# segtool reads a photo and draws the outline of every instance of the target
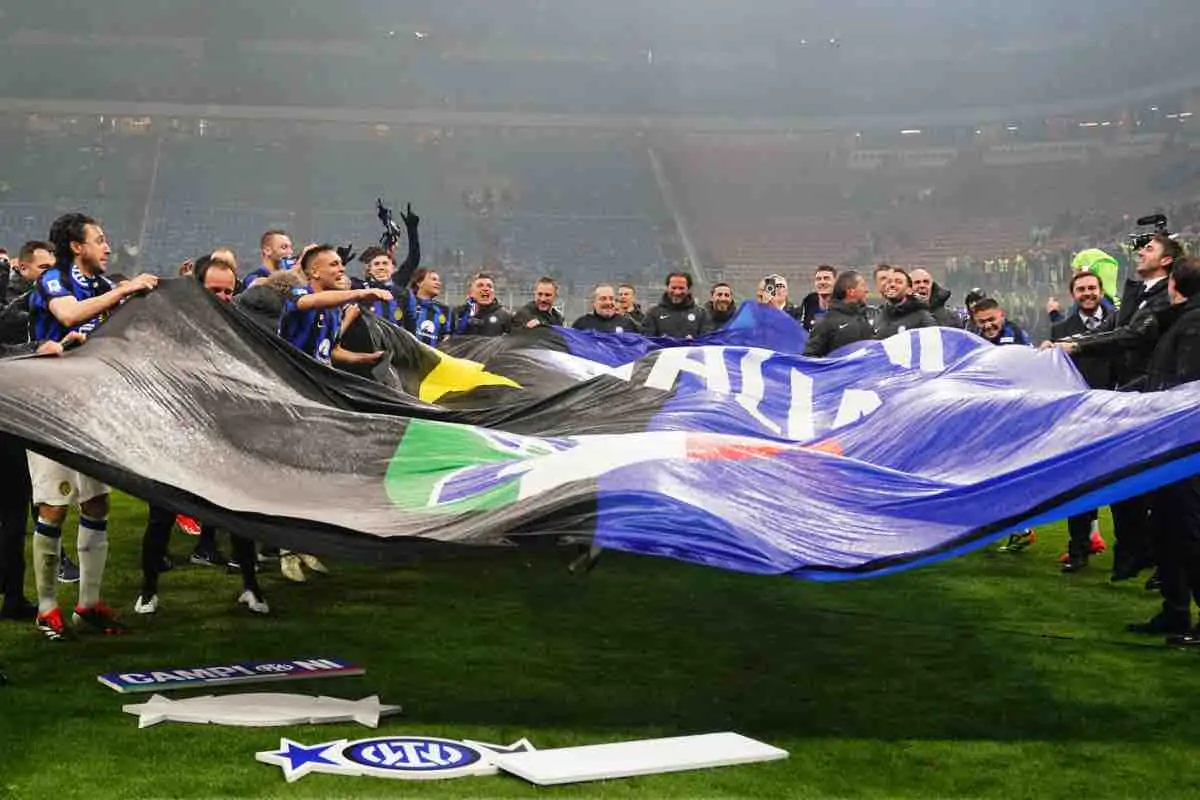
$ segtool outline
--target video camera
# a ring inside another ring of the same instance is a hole
[[[391,253],[400,241],[402,230],[394,221],[391,209],[385,206],[381,198],[377,198],[377,216],[384,228],[384,232],[380,239],[380,245]]]
[[[1162,212],[1141,217],[1136,220],[1136,225],[1140,227],[1153,226],[1154,230],[1130,233],[1128,237],[1130,245],[1135,252],[1145,247],[1153,237],[1160,234],[1169,236],[1168,219]]]

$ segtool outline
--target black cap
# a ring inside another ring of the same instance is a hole
[[[986,292],[980,288],[972,288],[966,295],[964,299],[965,304],[968,309],[981,300],[987,298],[988,296]]]

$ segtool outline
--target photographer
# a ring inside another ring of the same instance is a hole
[[[482,271],[474,276],[469,290],[467,303],[456,308],[454,312],[454,333],[460,335],[475,335],[493,337],[511,333],[513,314],[501,305],[495,296],[495,284],[493,276]]]

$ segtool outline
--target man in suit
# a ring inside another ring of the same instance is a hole
[[[1088,272],[1077,272],[1072,277],[1069,287],[1075,306],[1070,316],[1061,319],[1052,326],[1052,339],[1057,340],[1111,330],[1115,324],[1117,314],[1102,302],[1103,292],[1100,278]],[[1087,567],[1089,556],[1107,549],[1098,529],[1098,512],[1094,510],[1068,518],[1069,546],[1061,568],[1064,573],[1076,573]],[[1075,365],[1091,389],[1114,389],[1111,363],[1108,359],[1077,355]]]
[[[1054,342],[1075,358],[1085,357],[1109,360],[1114,373],[1114,384],[1131,389],[1140,388],[1144,384],[1152,355],[1159,338],[1158,314],[1171,306],[1168,290],[1168,277],[1173,265],[1183,254],[1181,245],[1166,234],[1157,234],[1139,251],[1136,269],[1138,280],[1127,279],[1114,328]],[[1140,571],[1154,564],[1149,524],[1149,500],[1146,495],[1112,504],[1115,533],[1115,549],[1112,581],[1117,582],[1136,577]]]

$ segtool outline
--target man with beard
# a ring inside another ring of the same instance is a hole
[[[913,295],[911,277],[904,269],[893,268],[883,288],[886,303],[881,307],[877,324],[877,335],[880,340],[909,330],[928,327],[936,327],[937,323],[925,303]]]
[[[831,301],[827,313],[814,327],[809,336],[803,355],[811,357],[823,357],[840,348],[856,342],[875,338],[875,331],[867,316],[865,303],[868,292],[866,282],[861,274],[853,270],[848,270],[841,273],[835,281],[831,295]]]
[[[247,275],[244,281],[245,286],[250,286],[257,280],[269,277],[279,271],[289,269],[294,266],[295,260],[293,256],[293,243],[287,232],[281,229],[272,229],[263,233],[260,239],[260,247],[261,265]]]
[[[619,312],[627,316],[637,325],[639,330],[643,329],[645,325],[645,315],[637,300],[635,287],[631,284],[624,283],[617,286],[617,307]]]
[[[554,307],[557,299],[558,284],[552,277],[544,276],[537,281],[534,291],[534,299],[518,310],[513,316],[511,325],[512,329],[530,328],[541,326],[561,326],[565,323],[561,312]]]
[[[1073,275],[1069,285],[1070,293],[1075,302],[1074,314],[1052,325],[1052,338],[1058,340],[1079,334],[1109,330],[1115,322],[1115,315],[1103,301],[1102,283],[1098,276],[1081,270]],[[1087,567],[1089,556],[1105,551],[1106,546],[1098,527],[1098,512],[1094,510],[1070,517],[1067,523],[1069,538],[1068,550],[1062,568],[1063,573],[1076,573]],[[1074,358],[1075,365],[1090,388],[1104,390],[1114,389],[1111,364],[1108,359],[1083,356]]]
[[[646,312],[646,324],[645,333],[650,336],[662,336],[680,339],[692,339],[702,334],[708,327],[707,315],[703,307],[697,306],[691,293],[693,280],[689,273],[677,271],[667,275],[665,291],[659,304],[654,306]]]
[[[50,641],[61,641],[68,635],[57,600],[57,583],[60,561],[62,528],[70,505],[77,504],[80,510],[77,546],[80,569],[79,598],[73,616],[74,625],[104,634],[118,634],[126,631],[100,597],[107,556],[108,487],[98,481],[31,451],[28,455],[33,500],[38,510],[32,549],[38,601],[37,629]],[[158,278],[143,274],[116,286],[104,275],[111,250],[103,229],[94,219],[75,212],[58,218],[51,226],[49,240],[54,244],[57,266],[46,270],[38,279],[30,302],[30,329],[32,340],[61,340],[71,331],[87,335],[101,325],[124,299],[156,288]]]
[[[495,296],[495,287],[493,275],[482,272],[474,276],[468,295],[467,303],[455,309],[454,314],[455,323],[454,332],[460,335],[476,335],[494,337],[510,333],[512,328],[512,313],[502,306]]]
[[[608,284],[598,284],[593,291],[593,302],[591,311],[574,322],[572,327],[579,330],[586,330],[610,333],[637,333],[636,324],[626,315],[619,312],[616,302],[612,285]]]
[[[723,282],[715,283],[710,292],[710,299],[705,306],[705,310],[709,324],[705,332],[720,330],[735,316],[738,310],[738,305],[734,299],[731,286]]]
[[[837,275],[837,271],[834,267],[827,265],[821,265],[814,271],[814,291],[808,294],[801,303],[798,320],[807,332],[811,332],[816,323],[826,314],[832,298],[832,291]]]
[[[913,295],[926,304],[938,326],[958,328],[962,327],[962,320],[958,312],[947,307],[947,303],[952,295],[950,291],[937,285],[928,271],[922,268],[917,268],[912,271],[911,275]]]

